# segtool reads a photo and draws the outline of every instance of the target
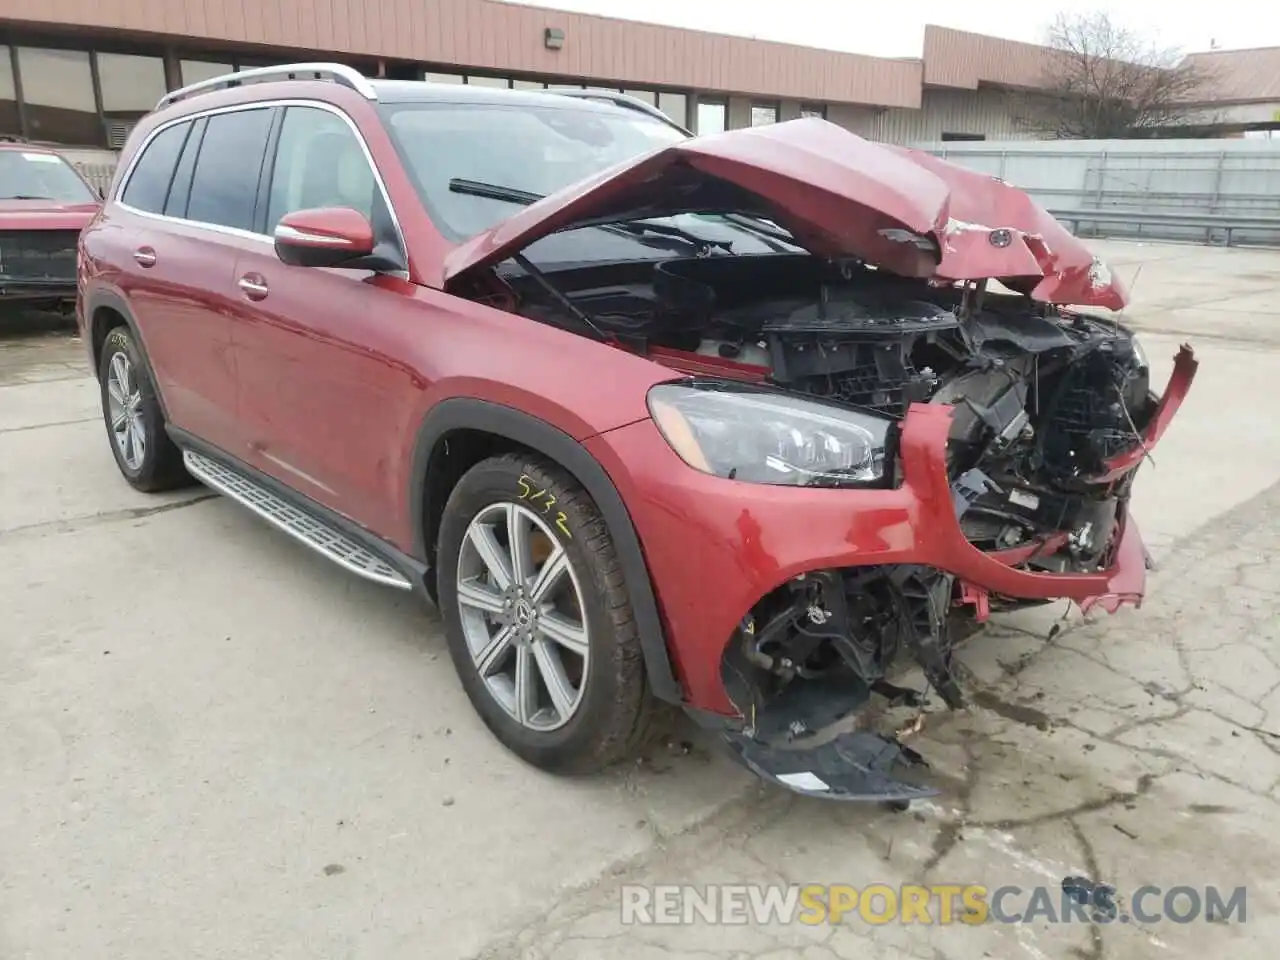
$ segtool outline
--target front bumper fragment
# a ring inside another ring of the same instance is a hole
[[[906,802],[935,795],[938,791],[926,784],[910,782],[914,773],[926,767],[921,757],[899,743],[866,730],[848,731],[814,746],[781,747],[760,742],[740,733],[726,733],[725,737],[735,758],[758,776],[793,792],[822,799],[850,801]]]

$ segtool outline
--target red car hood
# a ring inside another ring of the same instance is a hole
[[[455,248],[445,257],[442,280],[446,282],[467,271],[500,262],[552,232],[570,227],[630,218],[652,218],[684,213],[738,212],[760,215],[786,228],[810,252],[825,257],[855,257],[901,275],[956,280],[995,278],[1050,302],[1122,307],[1126,296],[1082,245],[1026,195],[993,179],[916,152],[869,142],[825,120],[807,119],[692,138],[625,162],[541,199]]]
[[[1025,193],[992,176],[973,171],[924,152],[887,144],[887,149],[929,171],[945,183],[950,193],[949,220],[938,276],[953,280],[993,278],[1045,302],[1101,307],[1120,311],[1128,302],[1128,290],[1093,253],[1048,212]]]
[[[98,203],[60,204],[45,200],[0,200],[0,231],[17,230],[81,230],[89,223],[99,208]]]

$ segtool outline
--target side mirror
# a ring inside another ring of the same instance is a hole
[[[337,267],[372,254],[375,245],[372,227],[367,219],[354,209],[336,207],[299,210],[284,216],[274,229],[274,246],[278,258],[286,264],[309,267]]]

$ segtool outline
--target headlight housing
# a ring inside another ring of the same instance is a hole
[[[657,385],[648,392],[648,404],[652,417],[668,443],[689,466],[712,475],[744,482],[791,486],[862,487],[883,485],[893,420],[872,413],[838,407],[749,384],[714,380],[692,380]]]

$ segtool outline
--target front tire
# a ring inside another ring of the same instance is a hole
[[[638,633],[621,567],[605,522],[587,492],[565,471],[532,456],[511,455],[484,460],[465,474],[453,490],[444,511],[438,544],[437,587],[450,653],[469,699],[488,727],[503,744],[534,766],[560,773],[594,772],[630,754],[644,741],[653,713]]]
[[[191,482],[182,462],[182,454],[165,431],[165,422],[151,376],[128,328],[121,326],[113,329],[106,335],[100,360],[99,377],[102,410],[112,452],[121,473],[129,484],[142,492],[156,492],[182,486]]]

